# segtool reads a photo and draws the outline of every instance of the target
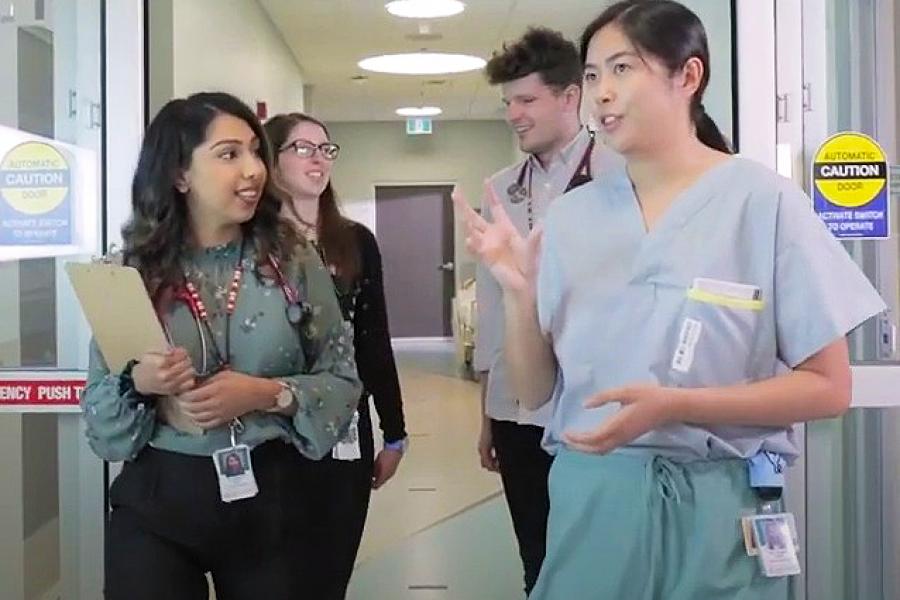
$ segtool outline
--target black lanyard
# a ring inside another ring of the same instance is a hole
[[[528,226],[529,231],[533,229],[534,224],[532,190],[532,183],[533,169],[530,159],[526,159],[519,172],[516,182],[508,187],[507,194],[511,204],[518,204],[527,200]],[[566,193],[592,180],[591,161],[591,154],[595,145],[595,134],[591,131],[588,145],[576,169],[570,179],[563,193]],[[526,189],[525,184],[526,174],[528,178],[528,185]]]

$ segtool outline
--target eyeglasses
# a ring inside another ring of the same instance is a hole
[[[333,161],[337,159],[340,151],[340,146],[332,142],[326,142],[318,145],[302,140],[297,140],[281,148],[280,153],[290,149],[298,156],[302,158],[312,158],[318,150],[326,160]]]

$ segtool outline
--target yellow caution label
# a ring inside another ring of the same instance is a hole
[[[876,141],[866,135],[854,132],[837,134],[828,139],[820,148],[815,158],[813,173],[815,187],[825,200],[839,207],[854,208],[862,206],[872,201],[887,185],[887,166],[885,154]]]
[[[40,215],[52,212],[66,199],[70,188],[70,167],[63,155],[52,145],[39,142],[27,142],[14,147],[5,155],[0,163],[0,195],[14,210],[27,215]]]

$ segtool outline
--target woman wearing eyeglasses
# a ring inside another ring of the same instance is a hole
[[[270,184],[271,154],[260,122],[240,100],[223,93],[204,93],[168,102],[152,120],[143,141],[132,188],[133,215],[123,230],[125,263],[138,269],[172,345],[167,353],[150,352],[111,373],[96,345],[92,344],[87,386],[81,401],[89,444],[100,458],[127,462],[110,489],[111,512],[106,533],[105,598],[136,600],[205,600],[209,595],[206,573],[211,573],[219,600],[296,598],[305,581],[306,483],[299,477],[286,477],[301,454],[314,460],[329,452],[349,426],[361,387],[354,368],[349,328],[343,319],[326,270],[310,244],[298,243],[296,233],[279,215],[281,205]]]
[[[312,528],[313,558],[321,561],[309,567],[311,597],[324,600],[344,599],[364,527],[371,490],[380,488],[396,472],[406,446],[406,435],[399,382],[390,340],[383,288],[381,255],[375,238],[366,227],[341,216],[330,180],[331,170],[341,148],[331,141],[325,124],[313,117],[299,113],[277,115],[266,123],[265,128],[276,154],[276,172],[280,185],[290,198],[284,204],[283,213],[305,237],[316,244],[331,272],[345,317],[353,323],[356,361],[364,389],[359,405],[355,425],[329,456],[320,461],[302,461],[306,480],[313,482]],[[373,397],[384,439],[384,448],[374,457],[373,436],[368,404],[369,394]]]

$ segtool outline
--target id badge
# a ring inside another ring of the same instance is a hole
[[[337,460],[349,461],[361,459],[358,428],[359,416],[358,411],[355,411],[347,432],[343,438],[337,442],[332,451],[332,457]]]
[[[800,574],[801,570],[799,559],[799,544],[794,517],[791,513],[770,513],[743,517],[741,521],[745,545],[748,555],[758,557],[761,571],[764,576],[772,578]]]
[[[259,492],[254,474],[251,460],[249,447],[243,444],[238,444],[230,447],[218,450],[212,456],[217,473],[221,498],[225,503],[253,497]]]

